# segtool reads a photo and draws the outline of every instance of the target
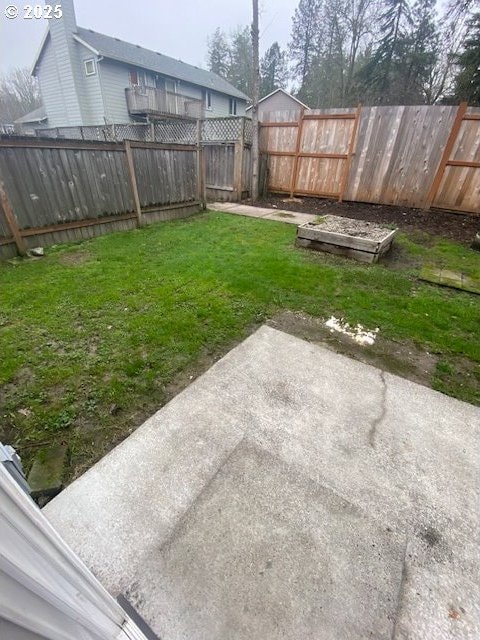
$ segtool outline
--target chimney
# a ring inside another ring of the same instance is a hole
[[[60,0],[62,18],[52,18],[49,22],[49,29],[56,62],[64,107],[64,116],[65,124],[60,126],[80,126],[84,124],[84,119],[82,115],[82,105],[81,101],[83,77],[78,51],[78,44],[74,41],[73,36],[77,31],[76,17],[73,0]]]

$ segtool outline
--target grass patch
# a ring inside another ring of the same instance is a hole
[[[0,264],[0,409],[2,418],[0,438],[19,447],[28,465],[31,451],[41,442],[69,443],[71,454],[70,479],[95,461],[168,399],[171,382],[206,355],[219,356],[266,319],[281,310],[301,311],[317,317],[339,316],[368,327],[380,327],[382,335],[397,340],[409,340],[440,357],[453,368],[438,367],[431,382],[436,388],[479,405],[480,309],[478,297],[419,282],[410,267],[390,269],[383,265],[364,265],[330,255],[294,248],[295,226],[271,221],[208,212],[189,220],[158,224],[144,229],[108,235],[77,245],[51,248],[44,259]],[[428,245],[399,233],[402,252],[411,259],[463,270],[478,268],[479,254],[439,239]]]

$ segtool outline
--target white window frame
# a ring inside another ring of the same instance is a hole
[[[91,76],[96,75],[97,71],[96,66],[96,62],[94,58],[91,58],[84,60],[85,75],[87,76]],[[92,69],[90,72],[88,69],[88,65],[90,64],[92,65]]]
[[[17,483],[4,465],[0,462],[0,570],[2,577],[2,596],[0,600],[0,619],[6,619],[16,632],[14,637],[36,635],[54,640],[92,640],[100,638],[107,640],[148,640],[146,636],[61,538],[42,512]]]
[[[237,102],[235,98],[230,97],[229,100],[229,115],[237,116]]]

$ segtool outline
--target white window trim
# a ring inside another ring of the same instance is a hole
[[[96,66],[96,62],[94,58],[92,58],[84,60],[85,75],[87,76],[91,76],[96,75],[97,71]],[[93,70],[89,72],[88,69],[88,65],[90,62],[93,66]]]
[[[229,100],[229,115],[231,115],[235,116],[237,111],[237,102],[235,98],[230,97]]]

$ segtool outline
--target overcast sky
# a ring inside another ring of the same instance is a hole
[[[155,50],[198,66],[206,66],[207,37],[218,25],[226,32],[251,22],[251,0],[177,0],[173,2],[164,0],[112,0],[74,0],[78,25]],[[15,67],[31,66],[47,26],[47,20],[27,20],[20,17],[9,20],[4,16],[6,5],[15,4],[23,9],[25,1],[0,0],[0,75]],[[299,0],[260,0],[262,51],[276,40],[285,48],[289,38],[292,15]]]

